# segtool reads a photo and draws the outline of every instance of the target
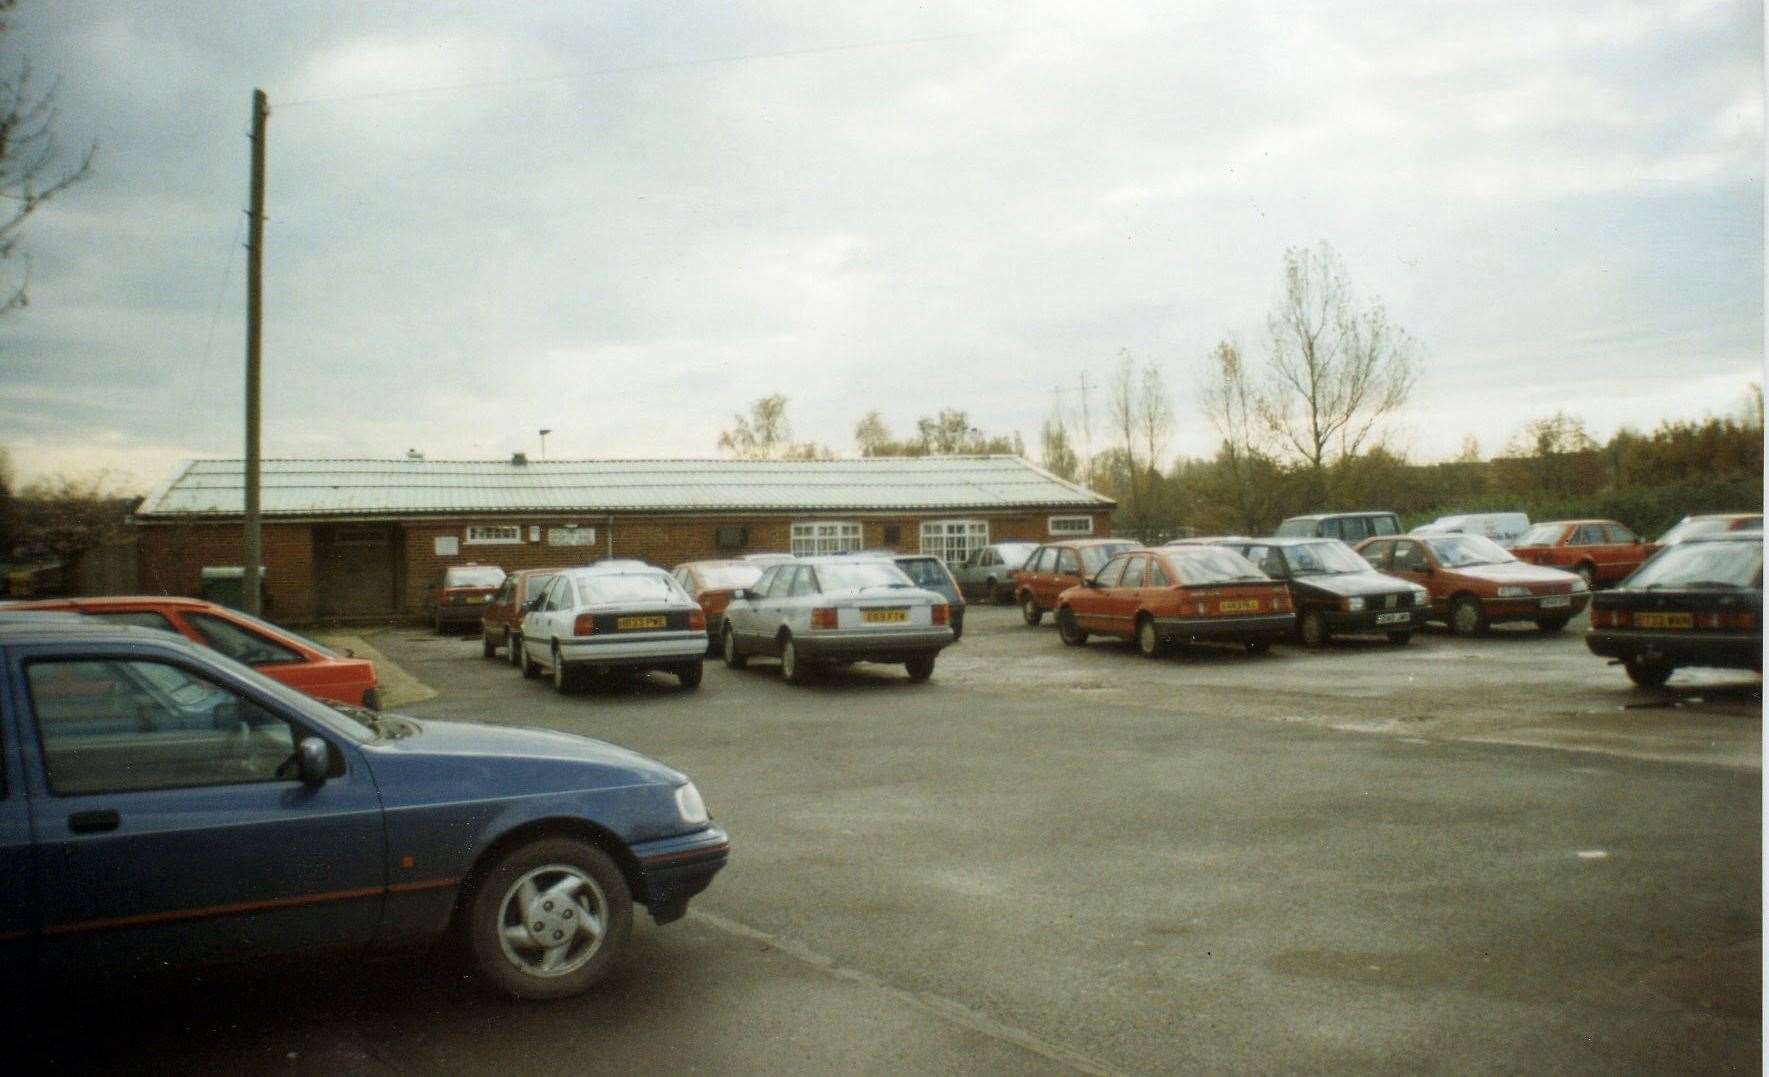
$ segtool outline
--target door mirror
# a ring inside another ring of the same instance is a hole
[[[732,597],[733,601],[750,599],[751,594],[747,588],[738,588],[733,590]]]
[[[321,738],[310,736],[301,739],[296,747],[297,765],[298,775],[303,783],[311,787],[317,787],[324,784],[329,775],[331,759],[327,743]]]
[[[523,606],[524,612],[535,612],[540,610],[545,600],[545,595],[541,594],[533,597],[526,601]]]
[[[1097,577],[1087,577],[1082,580],[1083,586],[1093,589],[1099,589],[1101,586]]]

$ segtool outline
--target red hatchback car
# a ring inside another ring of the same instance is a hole
[[[332,651],[320,644],[236,610],[198,599],[160,596],[109,596],[37,600],[3,604],[6,610],[41,610],[73,612],[110,622],[171,631],[250,666],[269,677],[312,697],[379,710],[380,703],[377,674],[371,661]]]
[[[709,643],[709,653],[717,651],[721,637],[725,612],[737,591],[750,587],[759,579],[768,563],[758,560],[711,560],[685,563],[676,567],[672,574],[676,580],[701,607],[705,616]]]
[[[1633,573],[1657,548],[1646,544],[1630,529],[1615,521],[1593,519],[1536,523],[1516,539],[1510,547],[1511,553],[1520,560],[1576,573],[1584,578],[1588,587],[1618,582]]]
[[[1252,651],[1262,651],[1294,630],[1295,620],[1287,584],[1270,579],[1242,555],[1226,549],[1207,546],[1172,546],[1159,549],[1135,549],[1112,558],[1099,572],[1057,596],[1056,620],[1063,643],[1079,647],[1094,633],[1134,640],[1144,657],[1157,658],[1171,645],[1195,642],[1239,643]]]

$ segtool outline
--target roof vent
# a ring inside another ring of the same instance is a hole
[[[413,461],[424,461],[424,454],[415,448],[407,449],[406,455],[406,459]]]
[[[514,452],[511,458],[511,464],[515,466],[525,466],[529,462],[525,452]]]

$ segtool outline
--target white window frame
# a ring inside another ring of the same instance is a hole
[[[974,550],[989,545],[989,526],[986,520],[968,519],[946,520],[924,520],[920,526],[920,553],[936,555],[947,564],[962,564]]]
[[[1089,515],[1050,516],[1047,521],[1047,532],[1052,535],[1073,536],[1092,535],[1094,531],[1094,517]]]
[[[790,537],[791,553],[795,556],[812,556],[820,554],[835,554],[860,551],[864,546],[862,525],[856,521],[817,521],[794,522],[791,526]]]
[[[464,543],[468,545],[511,545],[524,543],[522,525],[470,525],[465,528]]]

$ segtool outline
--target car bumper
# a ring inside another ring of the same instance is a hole
[[[694,834],[637,844],[631,850],[640,868],[643,890],[639,897],[658,924],[666,924],[682,917],[691,898],[706,889],[713,877],[728,862],[730,845],[727,833],[715,826]]]
[[[1563,606],[1548,606],[1543,604],[1544,597],[1512,598],[1483,598],[1480,603],[1483,614],[1489,622],[1524,620],[1533,620],[1556,617],[1573,617],[1583,611],[1589,602],[1589,592],[1567,596],[1545,596],[1550,598],[1557,597],[1570,597],[1570,604]]]
[[[689,630],[647,634],[633,637],[610,636],[602,638],[573,638],[559,641],[559,650],[566,664],[576,666],[643,666],[703,658],[708,640],[702,631]]]
[[[884,662],[902,661],[914,656],[938,651],[954,641],[954,633],[949,626],[887,631],[872,629],[838,630],[823,630],[793,638],[798,654],[810,660],[845,659]]]
[[[1593,630],[1586,635],[1587,648],[1596,656],[1623,660],[1638,659],[1653,661],[1667,660],[1683,665],[1760,670],[1762,662],[1762,638],[1760,634],[1670,632],[1635,630]]]
[[[433,612],[434,619],[440,623],[449,624],[460,624],[464,623],[481,624],[486,607],[483,603],[482,604],[452,605],[436,607]]]
[[[1325,625],[1333,632],[1341,634],[1378,633],[1416,630],[1425,624],[1427,609],[1424,605],[1402,609],[1389,610],[1385,609],[1351,611],[1328,609],[1323,611]]]
[[[1293,630],[1296,617],[1291,613],[1252,616],[1217,618],[1176,618],[1157,619],[1156,623],[1164,639],[1170,641],[1211,641],[1222,640],[1245,641],[1275,640],[1283,638]]]

